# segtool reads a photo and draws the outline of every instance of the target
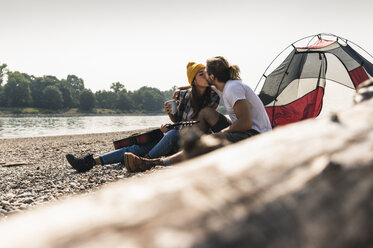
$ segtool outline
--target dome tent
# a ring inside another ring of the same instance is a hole
[[[326,82],[327,80],[336,82],[349,88],[356,89],[361,82],[373,77],[373,64],[359,53],[355,50],[359,49],[372,59],[372,56],[356,44],[343,38],[330,34],[317,34],[319,35],[308,36],[293,43],[289,46],[272,62],[263,75],[256,88],[257,89],[263,79],[265,79],[258,96],[262,100],[273,127],[290,123],[318,116],[321,111]],[[279,66],[266,76],[268,69],[279,56],[283,54],[287,50],[291,51]],[[307,46],[298,46],[298,44],[306,42]]]

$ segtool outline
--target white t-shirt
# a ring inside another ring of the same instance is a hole
[[[250,110],[252,117],[252,128],[261,133],[272,129],[268,116],[266,112],[263,104],[259,98],[252,90],[248,85],[243,84],[241,80],[228,80],[224,87],[223,92],[221,92],[214,87],[212,87],[218,94],[223,103],[224,106],[232,122],[236,122],[237,118],[234,112],[233,105],[239,100],[245,99],[248,101]]]

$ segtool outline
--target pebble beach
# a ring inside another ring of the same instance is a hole
[[[113,140],[120,139],[145,130],[136,131],[94,134],[54,136],[26,138],[0,139],[0,188],[1,192],[0,199],[0,221],[6,220],[7,216],[16,213],[26,211],[40,205],[59,200],[75,195],[93,193],[105,185],[120,180],[127,180],[131,177],[139,177],[154,173],[158,168],[142,173],[128,173],[122,164],[117,164],[102,166],[96,166],[90,171],[83,173],[77,173],[68,163],[65,158],[66,153],[70,153],[80,156],[89,153],[96,155],[102,154],[113,150]]]

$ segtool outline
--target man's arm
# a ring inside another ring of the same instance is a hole
[[[234,112],[238,120],[233,123],[233,124],[226,128],[221,131],[224,132],[244,132],[249,130],[252,126],[252,119],[249,104],[246,99],[243,99],[236,101],[233,107]]]

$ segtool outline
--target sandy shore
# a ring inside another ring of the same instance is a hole
[[[105,153],[114,149],[112,142],[114,140],[126,137],[138,131],[125,132],[60,136],[27,138],[5,139],[0,139],[0,188],[1,192],[0,199],[0,219],[4,219],[7,215],[23,211],[47,202],[53,201],[73,195],[89,193],[98,189],[103,185],[112,182],[134,176],[135,174],[127,172],[123,165],[119,164],[103,166],[95,166],[91,171],[84,173],[76,173],[67,162],[65,158],[65,154],[70,153],[77,155],[83,155],[90,153],[97,155]],[[136,176],[143,176],[150,173],[154,173],[157,169],[143,173],[137,173]]]

